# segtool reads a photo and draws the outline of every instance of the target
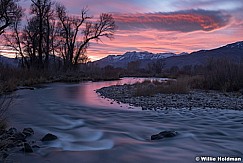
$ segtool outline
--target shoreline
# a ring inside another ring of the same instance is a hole
[[[89,81],[96,82],[104,81],[108,81],[121,80],[120,78],[118,79],[113,78],[109,79],[102,78],[98,79],[89,77],[83,77],[71,76],[67,77],[64,76],[50,77],[41,81],[35,81],[34,83],[28,84],[15,84],[17,85],[13,87],[15,88],[7,89],[3,91],[0,88],[0,96],[3,96],[14,92],[18,90],[24,89],[28,89],[33,90],[37,88],[41,85],[44,84],[57,83],[61,82],[62,83],[77,83]],[[0,84],[2,84],[1,81]]]
[[[117,85],[108,87],[104,87],[100,89],[96,90],[96,92],[105,98],[113,99],[119,103],[125,103],[134,106],[138,107],[142,107],[142,110],[159,110],[175,108],[179,109],[182,108],[186,108],[190,109],[197,108],[209,108],[224,109],[239,110],[243,110],[243,94],[236,92],[228,92],[226,93],[217,91],[209,90],[192,90],[188,93],[182,94],[165,94],[159,93],[152,96],[134,96],[133,94],[135,89],[134,85],[130,85],[124,84],[126,85]]]

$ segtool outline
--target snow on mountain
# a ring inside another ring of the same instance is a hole
[[[172,53],[158,53],[156,54],[145,51],[146,52],[138,52],[135,51],[131,52],[126,52],[125,54],[121,55],[110,55],[106,57],[101,59],[102,60],[95,61],[94,63],[99,65],[100,67],[104,67],[108,65],[110,65],[116,67],[121,67],[126,66],[129,62],[136,61],[150,61],[155,60],[162,59],[174,56],[176,56],[176,54]]]
[[[238,42],[226,45],[225,47],[230,48],[235,48],[242,49],[243,47],[243,41],[239,41],[241,42]]]
[[[228,58],[234,61],[239,61],[243,59],[243,41],[239,41],[239,42],[232,43],[218,48],[207,50],[201,50],[190,53],[185,53],[185,52],[180,54],[168,53],[159,53],[155,54],[148,52],[126,52],[125,54],[121,55],[110,55],[100,60],[93,62],[95,64],[101,67],[104,67],[110,65],[114,67],[119,67],[126,68],[129,62],[136,61],[140,61],[140,66],[144,67],[149,64],[149,63],[154,62],[159,59],[164,59],[165,61],[166,68],[169,68],[175,66],[182,67],[188,65],[196,65],[205,64],[209,58]]]

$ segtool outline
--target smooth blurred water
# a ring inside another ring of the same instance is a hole
[[[46,87],[34,90],[22,90],[16,92],[17,97],[10,109],[9,120],[10,124],[20,129],[26,127],[32,127],[35,131],[35,135],[33,139],[39,139],[47,133],[54,133],[59,139],[50,143],[42,144],[41,148],[32,154],[15,153],[10,156],[8,161],[31,162],[103,162],[137,162],[141,163],[154,162],[194,162],[196,156],[230,156],[243,157],[243,111],[211,109],[195,109],[189,110],[185,108],[159,111],[143,111],[139,108],[131,109],[131,106],[124,104],[119,104],[103,98],[96,94],[95,90],[105,86],[128,83],[132,83],[141,79],[126,78],[118,81],[96,82],[86,82],[78,84],[69,84],[57,83],[46,85]],[[150,136],[165,130],[174,130],[178,132],[178,136],[157,141],[151,141]]]

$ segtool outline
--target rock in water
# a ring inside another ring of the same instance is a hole
[[[41,140],[42,141],[50,141],[58,139],[56,138],[58,137],[52,134],[49,133],[45,135]]]
[[[27,153],[32,153],[33,151],[32,147],[27,143],[24,143],[24,146],[23,151]]]
[[[30,136],[34,134],[34,130],[31,128],[24,128],[22,133],[26,135],[26,136]]]
[[[20,140],[21,141],[25,141],[26,137],[26,135],[20,132],[16,133],[12,136],[12,139],[16,141]]]
[[[151,140],[157,140],[170,137],[173,137],[177,135],[177,132],[175,131],[164,131],[162,132],[161,132],[157,134],[151,136]]]
[[[10,128],[7,132],[7,134],[12,135],[16,133],[17,133],[17,129],[15,128]]]

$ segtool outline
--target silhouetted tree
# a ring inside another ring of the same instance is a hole
[[[36,19],[36,17],[29,19],[27,25],[24,27],[23,32],[23,37],[24,51],[25,55],[29,58],[30,65],[33,69],[33,67],[38,67],[38,51],[37,53],[38,48],[38,44],[39,38],[38,31],[36,30],[38,27],[38,19]]]
[[[35,29],[37,33],[38,43],[38,50],[37,48],[38,54],[38,63],[37,67],[42,69],[43,68],[44,68],[43,54],[45,54],[45,62],[48,62],[49,60],[50,40],[49,42],[50,30],[50,19],[53,13],[52,7],[53,3],[51,0],[31,0],[32,3],[30,8],[31,14],[34,16],[30,19],[34,19],[36,21],[30,21],[36,23],[37,28]],[[44,44],[46,44],[46,47],[44,47]]]
[[[4,39],[5,37],[6,42],[5,46],[7,46],[15,50],[17,55],[16,57],[20,56],[21,58],[21,66],[24,67],[30,68],[29,65],[28,61],[26,57],[26,55],[24,55],[24,51],[23,51],[25,47],[23,43],[23,32],[21,32],[20,23],[20,17],[19,20],[15,21],[12,26],[11,31],[9,34],[4,34]]]
[[[65,6],[58,4],[56,7],[57,16],[59,21],[58,26],[59,24],[59,29],[60,35],[64,40],[63,44],[61,45],[60,46],[61,54],[63,55],[65,63],[66,68],[70,68],[74,66],[72,65],[77,65],[80,61],[80,59],[85,58],[84,56],[87,49],[91,40],[100,41],[102,37],[106,37],[112,39],[114,34],[115,28],[116,30],[115,22],[111,14],[101,14],[98,21],[96,22],[92,21],[88,21],[93,17],[87,15],[87,9],[82,9],[81,14],[80,16],[74,16],[68,15]],[[77,38],[78,36],[82,36],[82,41],[78,41]],[[82,59],[81,62],[83,61]]]
[[[21,18],[23,13],[22,8],[18,5],[18,1],[20,0],[0,0],[0,35],[4,33],[4,29],[12,25]]]
[[[5,28],[5,24],[13,26],[11,34],[6,34],[7,45],[12,47],[21,56],[23,67],[42,69],[48,69],[50,62],[50,56],[55,59],[55,56],[59,55],[63,58],[63,62],[67,69],[71,68],[81,63],[85,63],[89,61],[89,58],[85,54],[91,40],[100,41],[102,37],[106,37],[112,39],[116,28],[114,20],[111,14],[101,14],[97,21],[91,20],[93,18],[87,14],[87,9],[83,9],[80,16],[74,16],[67,14],[66,9],[63,5],[59,4],[56,5],[56,11],[53,7],[55,3],[51,0],[31,0],[30,15],[25,26],[21,29],[20,23],[22,12],[18,11],[20,9],[17,4],[18,0],[0,0],[1,6],[7,6],[7,4],[12,4],[9,10],[9,19],[1,8],[0,22],[1,32]],[[18,15],[14,15],[14,12],[11,7],[17,11]]]

